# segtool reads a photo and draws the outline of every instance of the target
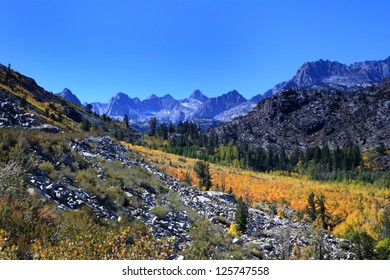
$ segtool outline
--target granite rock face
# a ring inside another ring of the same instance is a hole
[[[17,104],[18,100],[17,102],[14,98],[11,98],[0,92],[0,127],[22,127],[29,128],[37,125],[40,123],[38,119],[34,114],[30,113],[26,113],[22,110],[21,110]]]
[[[364,150],[371,150],[383,143],[386,147],[390,147],[390,95],[389,78],[377,86],[365,91],[351,94],[331,93],[325,93],[312,91],[292,90],[283,91],[259,102],[256,108],[247,115],[236,119],[211,130],[209,133],[216,133],[220,139],[225,139],[226,136],[248,144],[250,148],[262,147],[266,149],[270,147],[283,147],[288,153],[298,148],[303,148],[327,145],[331,148],[346,147],[352,143],[359,146]]]

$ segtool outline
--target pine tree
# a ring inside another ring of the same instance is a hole
[[[127,129],[128,127],[129,129],[129,119],[128,115],[124,115],[123,121]]]
[[[155,136],[156,132],[157,120],[155,117],[151,117],[149,121],[149,130],[150,128],[149,135],[151,136]]]
[[[315,202],[315,196],[313,192],[308,196],[308,204],[306,208],[306,212],[309,216],[310,219],[313,223],[316,220],[317,216],[317,214]]]
[[[86,108],[89,113],[91,113],[91,111],[93,107],[93,105],[89,103],[89,104],[86,105]]]
[[[317,198],[315,202],[317,204],[316,211],[317,217],[321,218],[320,219],[322,228],[326,230],[328,227],[328,217],[327,210],[325,206],[325,199],[324,195],[320,194],[322,195],[317,196]]]
[[[248,207],[241,197],[237,200],[236,216],[235,220],[236,222],[237,228],[240,232],[244,234],[246,232],[247,228],[249,212]]]
[[[91,128],[91,124],[87,119],[83,119],[83,121],[81,125],[81,129],[84,131],[89,131]]]
[[[211,187],[212,186],[211,179],[211,175],[209,169],[209,165],[202,161],[197,161],[194,167],[194,170],[199,180],[199,187],[204,187],[207,192]]]

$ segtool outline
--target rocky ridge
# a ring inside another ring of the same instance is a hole
[[[295,75],[290,80],[282,82],[276,85],[271,89],[260,95],[253,97],[250,101],[258,101],[261,99],[269,97],[283,90],[292,89],[309,89],[313,86],[318,86],[322,90],[332,88],[337,88],[342,91],[349,91],[355,88],[355,91],[360,90],[368,85],[366,84],[372,85],[383,81],[390,73],[389,69],[390,65],[390,56],[387,59],[375,61],[358,62],[348,65],[335,61],[323,60],[321,59],[317,61],[309,62],[304,63],[297,71]]]
[[[209,133],[216,133],[221,140],[227,137],[236,141],[247,143],[251,149],[261,146],[266,149],[270,147],[281,147],[290,153],[297,148],[303,148],[327,145],[331,148],[346,147],[352,144],[357,145],[364,150],[371,150],[377,148],[382,142],[386,147],[390,147],[390,97],[389,78],[377,86],[365,91],[347,95],[339,93],[324,93],[312,91],[294,90],[285,90],[259,102],[256,108],[247,115],[236,119],[211,130]]]

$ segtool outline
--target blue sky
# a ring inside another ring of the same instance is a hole
[[[390,30],[389,26],[390,0],[360,0],[351,1],[343,0],[310,1],[298,0],[241,1],[199,0],[129,1],[71,0],[33,0],[27,1],[14,0],[1,2],[0,64],[11,64],[13,69],[33,78],[47,90],[57,93],[66,87],[72,90],[83,102],[106,101],[120,91],[142,100],[152,94],[160,96],[168,93],[178,99],[188,97],[196,88],[211,97],[236,89],[247,98],[264,92],[276,84],[292,77],[300,65],[307,61],[322,59],[336,60],[348,64],[358,61],[384,59],[390,56]]]

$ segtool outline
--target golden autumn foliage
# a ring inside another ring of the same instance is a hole
[[[383,227],[384,209],[390,202],[390,189],[380,188],[368,184],[327,182],[323,182],[311,180],[297,174],[284,175],[278,172],[262,173],[218,165],[210,164],[210,169],[213,188],[226,192],[230,190],[238,197],[242,196],[244,200],[280,206],[286,206],[304,214],[307,203],[307,199],[310,193],[320,194],[324,195],[326,208],[331,218],[329,222],[334,228],[333,233],[342,236],[346,236],[350,230],[363,231],[372,237],[378,239]],[[149,161],[155,163],[158,167],[177,179],[182,180],[184,174],[189,174],[193,185],[197,185],[198,180],[193,171],[193,166],[197,160],[188,158],[183,161],[183,157],[167,153],[157,150],[153,150],[140,146],[131,145],[123,143],[132,149],[140,153]],[[278,215],[284,215],[280,209]]]
[[[232,223],[227,231],[227,233],[235,237],[237,237],[241,234],[240,233],[237,228],[237,225],[234,223]]]
[[[88,209],[84,208],[74,211],[59,212],[48,205],[35,199],[31,200],[10,200],[3,197],[0,201],[1,222],[0,227],[0,259],[30,259],[83,260],[96,259],[100,260],[121,259],[168,259],[172,251],[172,240],[151,238],[149,233],[135,224],[125,225],[104,225],[94,222]]]

